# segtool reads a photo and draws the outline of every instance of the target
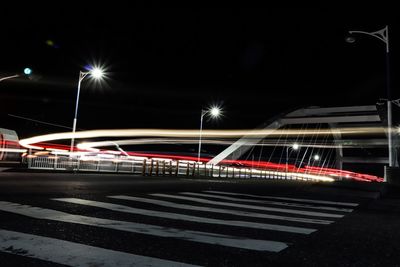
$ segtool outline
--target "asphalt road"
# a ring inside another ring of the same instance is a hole
[[[354,183],[331,184],[270,180],[208,179],[193,179],[162,177],[143,177],[124,175],[0,172],[0,266],[237,266],[400,266],[400,198],[395,191],[380,197],[379,186]]]

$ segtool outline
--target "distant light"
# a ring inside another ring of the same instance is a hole
[[[299,144],[296,143],[292,145],[292,147],[294,150],[298,150],[299,148]]]
[[[209,112],[210,112],[211,116],[216,118],[217,117],[220,115],[221,111],[222,110],[218,107],[212,107]]]
[[[318,161],[320,158],[320,156],[318,155],[314,155],[313,159],[314,157],[314,160]]]
[[[45,40],[47,41],[45,42],[48,46],[53,47],[55,44],[53,40],[47,39],[49,40]]]
[[[32,73],[32,69],[31,69],[27,67],[27,68],[24,69],[24,74],[26,75],[30,75]]]
[[[98,68],[94,68],[91,70],[91,74],[95,79],[99,79],[102,78],[102,77],[104,74],[103,70],[102,70]]]

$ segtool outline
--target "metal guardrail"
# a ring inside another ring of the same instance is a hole
[[[56,156],[36,156],[23,159],[29,169],[55,170],[62,171],[91,172],[122,173],[140,174],[144,176],[183,176],[188,177],[192,176],[203,177],[228,178],[254,178],[307,180],[309,179],[296,177],[290,173],[267,170],[262,170],[250,168],[238,168],[238,167],[207,164],[194,162],[167,160],[149,160],[121,159],[111,160],[107,159],[89,160],[77,158],[73,158]]]

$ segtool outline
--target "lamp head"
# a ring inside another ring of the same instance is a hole
[[[32,69],[28,67],[26,67],[23,72],[24,72],[25,75],[31,75],[32,73]]]
[[[93,77],[93,78],[97,79],[101,79],[103,77],[104,73],[105,72],[101,69],[96,67],[97,68],[93,68],[90,72],[90,73]]]
[[[212,117],[216,118],[220,116],[221,113],[221,109],[218,107],[213,107],[209,110],[209,114],[210,113]]]
[[[299,148],[299,144],[296,143],[292,145],[293,150],[298,150]]]

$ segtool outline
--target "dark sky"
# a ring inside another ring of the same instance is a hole
[[[386,97],[385,80],[385,43],[371,37],[362,36],[353,44],[345,43],[348,30],[376,31],[389,24],[391,48],[392,91],[395,97],[400,97],[398,77],[400,57],[398,52],[400,27],[395,10],[358,10],[318,8],[233,9],[143,8],[132,6],[87,6],[54,4],[49,8],[36,6],[2,10],[0,77],[21,72],[25,66],[30,66],[35,74],[30,80],[23,78],[0,82],[0,127],[15,129],[21,137],[67,130],[12,117],[7,114],[20,116],[71,127],[73,119],[79,71],[87,64],[104,64],[109,75],[105,83],[96,86],[88,77],[82,83],[78,120],[78,129],[116,128],[199,128],[200,109],[212,104],[223,105],[224,117],[217,122],[207,121],[203,128],[253,128],[280,112],[303,106],[335,106],[373,104],[381,97]]]

